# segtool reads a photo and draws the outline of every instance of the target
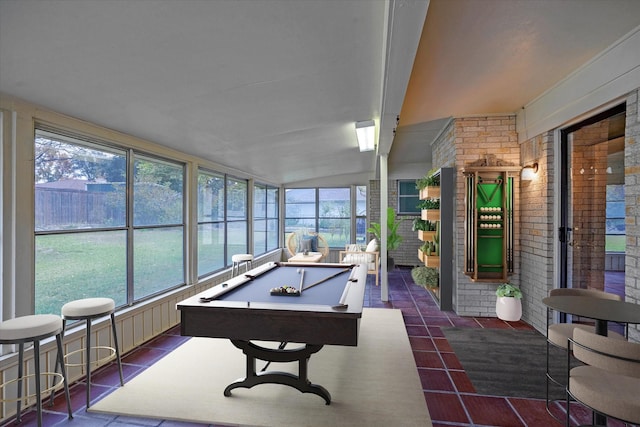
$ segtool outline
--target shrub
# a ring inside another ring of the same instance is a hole
[[[411,271],[412,279],[418,285],[425,287],[429,289],[437,288],[439,284],[439,273],[437,268],[423,266],[414,267]]]

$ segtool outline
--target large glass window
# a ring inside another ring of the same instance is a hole
[[[254,255],[259,255],[278,248],[278,189],[274,187],[258,184],[254,184],[254,215],[253,219]]]
[[[366,238],[366,186],[357,186],[353,192],[351,187],[341,188],[314,188],[286,189],[285,194],[285,234],[300,230],[320,233],[330,247],[343,248],[355,238],[356,242],[364,243]],[[354,216],[351,206],[355,206],[356,211]],[[351,232],[355,226],[355,233]]]
[[[227,192],[226,204],[227,220],[227,265],[232,265],[231,257],[235,254],[242,254],[248,252],[248,223],[247,219],[248,215],[247,205],[248,201],[247,193],[248,189],[246,180],[241,180],[231,177],[227,177]]]
[[[184,283],[184,232],[183,215],[184,169],[182,165],[141,156],[135,156],[134,165],[133,208],[134,227],[135,231],[133,240],[134,256],[134,299],[137,300],[157,293],[174,286]]]
[[[366,238],[366,224],[367,202],[367,186],[356,186],[356,219],[356,243],[362,245],[367,243]]]
[[[351,241],[351,213],[350,188],[320,188],[318,191],[319,209],[318,216],[319,231],[323,236],[330,247],[343,247]]]
[[[317,231],[317,196],[315,188],[301,188],[299,189],[287,189],[285,192],[285,233],[294,232],[301,229],[305,229],[313,232]]]
[[[78,137],[37,129],[35,140],[35,295],[35,313],[59,313],[62,305],[71,300],[95,296],[111,297],[120,306],[184,283],[183,165],[137,155],[108,145]],[[132,185],[132,218],[128,219],[128,187]],[[128,178],[128,163],[135,158],[134,177]],[[129,242],[133,252],[128,255]],[[128,283],[128,277],[133,277],[133,283]]]
[[[224,251],[225,247],[224,206],[224,187],[225,179],[223,175],[204,171],[200,171],[198,177],[198,273],[199,277],[225,267]]]
[[[222,174],[200,170],[198,176],[198,277],[204,276],[231,265],[231,256],[240,253],[247,253],[248,248],[247,181],[226,176]]]

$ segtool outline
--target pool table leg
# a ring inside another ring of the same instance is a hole
[[[231,391],[236,388],[250,388],[259,384],[271,383],[287,385],[305,393],[313,393],[323,398],[328,406],[331,401],[331,395],[324,387],[310,382],[308,378],[308,362],[312,354],[316,353],[324,346],[307,344],[303,347],[292,349],[272,349],[259,346],[249,341],[239,340],[231,340],[234,346],[242,350],[246,357],[246,377],[233,382],[225,388],[224,393],[227,397],[231,396]],[[287,372],[276,371],[256,372],[256,359],[272,362],[298,362],[299,368],[297,376]]]

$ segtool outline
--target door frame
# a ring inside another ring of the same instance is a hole
[[[566,127],[557,130],[556,135],[559,142],[556,165],[558,173],[558,179],[559,191],[556,192],[557,196],[557,215],[554,239],[557,243],[558,252],[556,257],[557,261],[557,282],[553,287],[563,288],[567,288],[568,268],[568,247],[571,240],[571,228],[572,224],[568,224],[569,218],[569,207],[567,202],[568,198],[570,175],[568,135],[576,130],[603,120],[626,111],[626,104],[623,102]],[[560,321],[566,322],[566,314],[560,313]]]

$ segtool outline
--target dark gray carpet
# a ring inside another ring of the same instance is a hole
[[[546,337],[537,331],[441,327],[444,334],[478,393],[488,395],[545,399],[546,349]],[[566,375],[566,352],[551,345],[550,359],[551,371],[556,378],[564,379]],[[565,398],[564,389],[550,383],[550,396],[555,399]]]

